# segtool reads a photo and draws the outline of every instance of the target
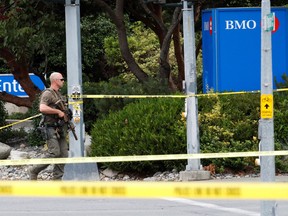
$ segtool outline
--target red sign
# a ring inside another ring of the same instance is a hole
[[[210,17],[209,24],[209,30],[211,36],[212,34],[212,29],[213,31],[212,22],[212,17]]]
[[[279,20],[275,15],[275,21],[274,19],[275,24],[274,22],[274,28],[272,32],[272,33],[276,32],[279,28],[280,24]]]

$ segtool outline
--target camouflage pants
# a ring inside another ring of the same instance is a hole
[[[57,129],[53,127],[48,127],[46,133],[47,131],[47,145],[48,149],[43,158],[64,158],[68,157],[68,144],[66,139],[67,137],[67,130],[65,127],[60,129]],[[61,180],[64,173],[64,164],[55,164],[53,170],[53,179],[56,180]],[[30,170],[30,172],[37,175],[40,172],[49,166],[49,164],[40,164],[36,165],[33,165]]]

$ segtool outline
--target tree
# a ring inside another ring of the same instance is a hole
[[[55,20],[54,14],[45,13],[44,11],[48,10],[49,6],[38,1],[31,1],[27,0],[19,1],[14,1],[7,1],[1,2],[1,15],[2,19],[0,21],[0,57],[8,67],[15,78],[25,91],[29,97],[27,98],[20,98],[9,94],[5,92],[0,92],[0,99],[7,102],[13,103],[19,106],[33,107],[32,104],[40,90],[34,85],[29,76],[29,73],[33,73],[37,75],[45,82],[44,76],[48,68],[48,63],[49,53],[57,47],[59,43],[63,43],[55,31],[60,25]]]
[[[149,77],[153,79],[157,76],[159,61],[160,50],[157,36],[155,34],[152,30],[144,26],[143,22],[137,21],[138,22],[133,21],[135,22],[129,23],[128,35],[127,39],[129,44],[129,48],[133,56],[137,63]],[[118,38],[114,36],[106,37],[104,41],[105,56],[107,60],[108,64],[114,66],[116,69],[126,81],[131,81],[137,78],[131,73],[121,55],[119,45]]]
[[[180,10],[182,9],[182,5],[175,8],[168,7],[169,4],[183,2],[178,0],[166,0],[166,5],[159,4],[155,1],[138,0],[127,3],[125,7],[126,11],[133,20],[139,20],[154,31],[157,36],[158,36],[161,49],[160,53],[160,67],[159,71],[160,77],[169,80],[170,86],[175,87],[175,83],[180,91],[182,89],[182,80],[185,80],[184,73],[183,46],[181,42],[182,35],[181,22],[181,15]],[[196,56],[198,56],[200,52],[202,43],[201,34],[201,11],[207,8],[224,7],[256,7],[261,5],[261,1],[255,1],[247,0],[242,1],[224,0],[220,1],[208,0],[200,0],[196,1],[193,1],[194,5],[194,9],[195,31],[200,35],[196,45]],[[170,67],[167,55],[171,41],[171,39],[173,40],[174,50],[178,66],[178,77],[175,78],[171,77]],[[277,0],[272,2],[272,5],[279,6],[287,4],[284,0]],[[169,23],[169,17],[171,20]]]
[[[115,25],[117,29],[117,32],[119,40],[120,49],[123,57],[127,64],[130,69],[139,80],[143,82],[147,80],[148,76],[147,75],[138,65],[132,55],[129,49],[124,21],[124,14],[123,12],[124,0],[116,0],[116,4],[115,9],[114,11],[108,4],[101,0],[94,0],[97,5],[107,12],[110,17],[112,21]]]
[[[52,69],[57,70],[64,71],[66,67],[65,48],[65,35],[63,5],[55,4],[58,0],[49,1],[43,0],[1,0],[0,5],[0,63],[5,64],[29,96],[28,98],[19,98],[8,94],[4,92],[0,92],[0,99],[21,106],[31,107],[36,95],[40,91],[31,81],[28,74],[32,72],[37,75],[45,82],[44,76]],[[144,23],[146,27],[152,29],[158,37],[160,46],[159,69],[159,77],[170,85],[171,89],[182,89],[181,85],[184,77],[183,45],[181,41],[182,36],[181,21],[182,16],[181,11],[181,7],[172,8],[157,4],[150,1],[138,0],[131,1],[119,0],[83,0],[81,3],[81,13],[82,17],[86,17],[101,10],[108,14],[115,26],[119,42],[121,53],[130,70],[140,82],[145,82],[149,75],[139,66],[131,53],[129,46],[124,18],[124,13],[129,16],[130,21],[140,21]],[[201,32],[201,12],[203,9],[216,7],[245,7],[260,6],[261,1],[245,0],[241,1],[231,0],[223,0],[219,1],[207,0],[198,0],[194,1],[196,28],[196,32]],[[169,60],[169,50],[172,40],[178,67],[178,76],[173,77],[171,73],[171,66]],[[83,68],[87,67],[94,68],[97,61],[92,59],[97,57],[97,52],[90,52],[86,49]],[[288,4],[283,0],[275,0],[271,2],[273,6],[280,6]],[[201,45],[201,37],[199,37],[196,53],[200,53]],[[166,3],[180,3],[180,0],[167,0]],[[105,58],[100,58],[97,60],[103,62]]]
[[[107,15],[102,12],[95,14],[88,15],[86,10],[84,13],[87,14],[81,18],[81,22],[82,54],[82,61],[83,81],[98,82],[104,80],[108,80],[112,77],[117,76],[119,73],[117,69],[107,63],[107,53],[105,53],[105,46],[104,48],[105,39],[111,37],[115,37],[117,34],[115,26],[107,16]]]

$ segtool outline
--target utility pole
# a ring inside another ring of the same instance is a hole
[[[197,91],[197,83],[195,41],[194,11],[194,7],[192,1],[189,9],[188,4],[186,0],[183,1],[183,21],[184,43],[184,58],[185,78],[184,87],[186,95],[196,95]],[[186,99],[186,103],[187,111],[186,109],[187,135],[187,154],[196,154],[200,153],[199,127],[198,120],[198,100],[196,96],[191,96]],[[180,179],[184,181],[207,179],[211,178],[210,177],[210,172],[202,170],[201,169],[200,159],[188,159],[188,163],[186,167],[186,171],[180,173]]]
[[[68,95],[78,96],[82,95],[82,74],[81,51],[80,17],[80,0],[65,0],[65,13],[66,35],[66,44],[67,66],[67,75]],[[83,102],[80,97],[76,99],[69,98],[68,102],[73,114],[73,122],[75,126],[75,130],[78,140],[75,140],[74,136],[69,132],[69,157],[84,157],[84,141],[85,137],[83,115]],[[99,176],[97,164],[87,163],[83,163],[79,164],[66,164],[63,179],[66,180],[99,180]]]
[[[187,95],[195,95],[197,91],[197,85],[196,62],[195,43],[194,20],[194,8],[192,3],[189,9],[186,1],[183,1],[183,21],[184,43],[184,56],[185,78],[185,91]],[[187,154],[200,153],[200,146],[198,124],[198,101],[196,97],[188,97],[186,103],[187,101]],[[200,170],[200,159],[188,159],[188,165],[186,166],[186,170]]]
[[[270,0],[262,0],[261,7],[261,21],[262,25],[261,32],[261,87],[260,112],[261,118],[259,124],[260,151],[274,151],[274,128],[273,105],[273,93],[272,70],[272,49],[271,32],[274,26],[274,16],[271,12]],[[275,182],[275,156],[260,156],[260,162],[261,182]],[[269,200],[267,201],[261,201],[261,216],[275,216],[276,212],[276,202]]]

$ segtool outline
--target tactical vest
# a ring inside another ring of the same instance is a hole
[[[62,95],[51,88],[46,88],[48,89],[43,90],[40,97],[40,104],[43,103],[49,106],[50,107],[58,109],[57,108],[56,104],[58,100],[63,100]],[[59,118],[57,114],[43,114],[42,112],[42,116],[44,124],[53,125],[55,125],[59,120]]]

